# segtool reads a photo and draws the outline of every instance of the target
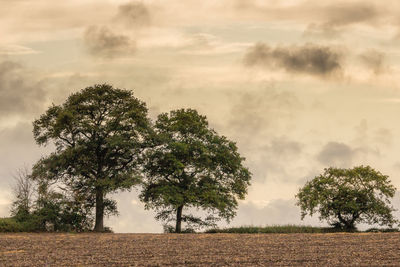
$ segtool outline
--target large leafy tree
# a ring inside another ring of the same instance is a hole
[[[145,169],[147,175],[144,183],[144,187],[140,197],[147,209],[154,209],[158,212],[155,219],[167,221],[176,221],[175,232],[181,232],[182,221],[187,223],[191,227],[214,225],[217,220],[224,219],[228,221],[233,218],[238,204],[237,199],[243,199],[250,183],[251,174],[242,164],[244,160],[240,155],[234,142],[230,141],[225,136],[220,136],[209,127],[206,117],[199,115],[197,111],[192,109],[182,109],[159,115],[154,127],[155,135],[151,149],[147,150]],[[186,212],[191,208],[202,210],[208,214],[205,219]]]
[[[320,220],[325,220],[332,225],[345,230],[354,230],[356,223],[361,223],[387,225],[392,226],[396,221],[392,214],[394,210],[390,203],[390,199],[394,196],[396,189],[390,182],[389,177],[379,172],[368,166],[359,166],[351,169],[329,168],[325,169],[324,173],[307,182],[303,188],[301,188],[296,196],[298,199],[297,205],[302,209],[302,220],[308,213],[311,217],[314,213],[319,213]]]
[[[131,91],[114,88],[107,84],[99,84],[84,89],[69,96],[63,105],[53,105],[38,119],[33,122],[34,130],[34,138],[39,145],[47,144],[52,141],[56,148],[55,152],[40,160],[34,167],[33,178],[59,181],[66,184],[80,195],[85,195],[88,203],[95,207],[95,231],[104,231],[103,219],[106,211],[115,211],[115,202],[105,197],[110,193],[120,189],[128,189],[138,182],[140,177],[138,171],[140,156],[146,146],[145,142],[150,126],[147,116],[147,109],[145,103],[134,97]]]

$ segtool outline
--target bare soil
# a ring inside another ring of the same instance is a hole
[[[355,234],[335,233],[333,234],[183,234],[179,235],[175,234],[0,234],[0,266],[271,266],[275,265],[288,266],[400,266],[400,233],[359,233]]]

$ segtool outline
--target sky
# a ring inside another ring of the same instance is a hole
[[[82,0],[59,1],[41,0],[0,0],[0,217],[8,216],[12,195],[13,176],[19,168],[30,167],[39,159],[52,151],[53,146],[41,147],[34,143],[31,123],[52,104],[60,104],[72,93],[94,84],[108,83],[118,88],[133,90],[135,96],[146,102],[152,120],[160,113],[179,108],[194,108],[207,117],[212,128],[236,142],[253,176],[246,199],[242,201],[230,226],[247,225],[296,224],[321,225],[316,217],[301,219],[295,196],[301,186],[330,166],[345,168],[361,165],[369,165],[390,177],[393,184],[400,189],[400,139],[399,115],[400,111],[400,2],[396,0],[331,1],[273,0],[167,0],[130,1]],[[139,188],[128,192],[115,194],[120,214],[105,221],[116,232],[162,232],[162,226],[137,198]],[[398,194],[391,203],[400,210],[400,200]]]

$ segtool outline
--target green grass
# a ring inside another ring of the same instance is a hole
[[[399,232],[400,230],[397,228],[370,228],[365,231],[366,232]]]
[[[343,230],[331,227],[316,227],[310,226],[288,225],[273,225],[271,226],[263,226],[265,227],[257,226],[246,226],[226,228],[218,229],[220,228],[209,229],[204,233],[237,233],[241,234],[264,233],[327,233],[342,232],[346,232]],[[400,230],[397,228],[371,228],[364,231],[353,231],[356,232],[399,232]]]
[[[305,226],[291,225],[275,225],[271,226],[266,226],[262,227],[254,226],[247,226],[235,227],[219,229],[218,228],[214,229],[207,230],[206,233],[325,233],[338,232],[340,231],[334,228],[320,227]]]

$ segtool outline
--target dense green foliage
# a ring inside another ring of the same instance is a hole
[[[129,189],[139,182],[140,173],[138,171],[141,152],[146,146],[144,142],[150,129],[146,105],[132,95],[132,91],[117,89],[105,84],[86,88],[68,97],[64,104],[51,106],[39,119],[34,121],[34,138],[39,145],[45,145],[52,141],[56,147],[56,151],[39,161],[34,167],[32,177],[36,179],[60,182],[66,185],[76,194],[83,196],[88,208],[95,208],[95,231],[104,231],[103,220],[105,214],[116,212],[116,204],[113,200],[106,198],[107,194],[118,190]]]
[[[16,219],[12,218],[0,218],[0,232],[26,232],[26,231],[23,224],[18,222]]]
[[[390,203],[390,199],[394,196],[396,189],[390,182],[389,177],[379,172],[368,166],[361,166],[350,169],[328,168],[325,172],[307,183],[299,192],[296,196],[298,199],[297,205],[299,205],[302,211],[302,219],[308,214],[312,216],[315,213],[319,213],[320,220],[325,220],[335,227],[347,230],[354,230],[357,223],[375,224],[392,226],[396,221],[392,214],[394,210]]]
[[[238,204],[237,199],[243,199],[250,183],[251,174],[242,164],[244,159],[239,154],[235,143],[220,135],[210,128],[205,116],[201,116],[193,109],[180,109],[159,115],[154,127],[155,136],[152,141],[152,147],[146,152],[145,165],[146,178],[144,182],[144,188],[140,196],[141,200],[145,202],[145,207],[154,209],[158,212],[156,218],[167,222],[176,221],[175,232],[181,232],[181,221],[185,222],[189,228],[193,228],[212,225],[222,218],[228,221],[233,218]],[[205,219],[188,213],[190,208],[204,211],[208,214]],[[184,212],[184,208],[189,210]]]
[[[12,189],[14,194],[14,198],[11,207],[11,215],[15,217],[15,216],[24,217],[30,213],[33,200],[34,191],[35,184],[30,175],[29,170],[25,167],[26,168],[21,168],[17,170],[14,176],[14,182]]]
[[[81,196],[69,190],[64,189],[61,193],[54,190],[46,183],[41,182],[38,187],[38,197],[35,203],[34,210],[31,215],[37,222],[37,229],[41,231],[48,230],[45,225],[50,224],[53,231],[73,231],[78,232],[87,231],[91,229],[93,225],[93,215],[91,209],[91,205],[86,202]]]
[[[73,231],[78,232],[87,231],[92,228],[93,222],[92,213],[90,209],[80,197],[69,190],[61,190],[55,191],[45,180],[33,181],[26,169],[22,171],[20,170],[15,178],[14,195],[11,212],[12,217],[3,221],[3,231],[23,231],[27,232],[38,231]]]

